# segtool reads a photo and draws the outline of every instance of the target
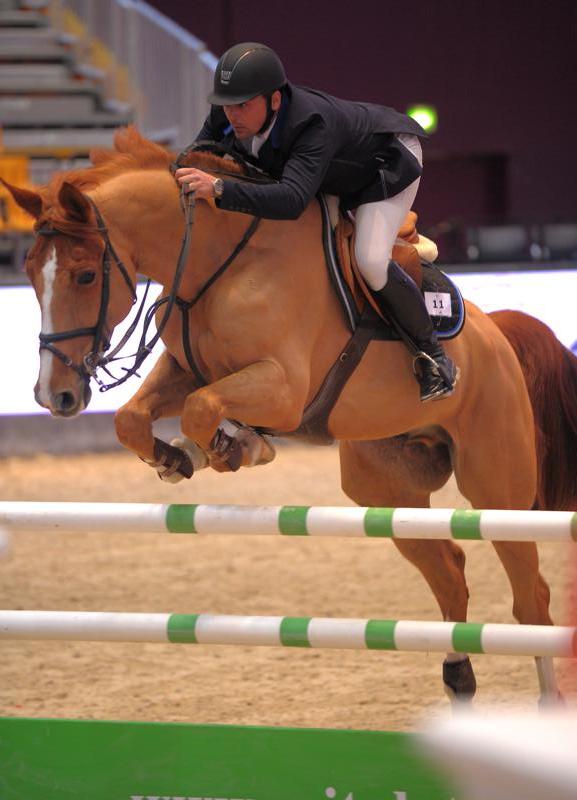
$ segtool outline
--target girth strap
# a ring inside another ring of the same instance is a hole
[[[305,410],[299,427],[294,431],[288,432],[282,432],[259,428],[259,433],[288,437],[294,437],[317,444],[331,444],[334,440],[328,429],[328,419],[347,382],[357,367],[375,333],[376,328],[379,323],[372,310],[367,309],[359,321],[355,330],[326,376],[317,394]]]

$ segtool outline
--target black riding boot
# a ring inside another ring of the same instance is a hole
[[[412,279],[394,260],[389,263],[387,284],[381,289],[372,293],[376,300],[396,328],[414,356],[414,373],[420,385],[420,395],[421,401],[440,398],[451,394],[457,379],[458,372],[454,363],[445,353],[434,331],[422,294]]]

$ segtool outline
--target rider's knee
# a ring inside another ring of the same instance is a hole
[[[376,290],[381,289],[386,284],[390,257],[390,249],[384,246],[381,242],[375,243],[368,240],[362,241],[359,237],[355,243],[355,255],[359,269],[363,277],[371,289]]]

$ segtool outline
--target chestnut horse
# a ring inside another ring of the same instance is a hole
[[[329,432],[340,444],[342,487],[358,505],[428,507],[431,493],[442,487],[453,471],[460,491],[478,509],[577,509],[577,359],[537,320],[513,311],[488,316],[469,303],[463,332],[445,345],[462,374],[451,398],[421,404],[408,350],[397,341],[372,341],[327,418]],[[297,430],[306,409],[351,335],[325,269],[319,204],[314,201],[297,221],[262,221],[226,270],[208,289],[207,282],[238,247],[253,219],[247,215],[222,211],[206,201],[197,203],[192,242],[178,292],[179,298],[198,302],[175,305],[162,326],[163,353],[135,396],[117,412],[115,420],[119,442],[158,468],[159,444],[152,433],[155,419],[180,416],[183,434],[217,470],[231,468],[219,445],[238,437],[241,466],[270,461],[275,451],[261,435],[227,421],[282,434]],[[92,168],[63,173],[38,192],[9,187],[18,203],[36,218],[37,239],[27,258],[27,271],[42,309],[41,359],[36,398],[55,415],[70,416],[81,412],[90,400],[88,381],[113,329],[131,310],[136,273],[153,278],[169,295],[184,226],[178,188],[169,170],[171,156],[130,128],[116,133],[115,150],[94,152]],[[462,549],[453,541],[394,540],[395,547],[420,570],[435,596],[444,620],[466,621],[468,597]],[[494,547],[508,575],[513,594],[513,615],[522,624],[550,624],[548,586],[540,573],[535,543],[494,542]],[[462,699],[473,695],[476,681],[468,658],[448,653],[442,673],[450,694]],[[559,696],[550,659],[536,659],[542,698]],[[241,172],[230,162],[200,152],[189,162],[209,171]],[[157,322],[163,319],[166,304],[157,310]],[[176,451],[165,446],[169,463]]]

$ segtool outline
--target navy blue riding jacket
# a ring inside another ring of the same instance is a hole
[[[319,91],[288,84],[283,90],[282,102],[274,125],[268,138],[262,146],[256,159],[251,156],[247,157],[279,182],[268,184],[256,184],[225,180],[223,195],[217,202],[220,208],[270,219],[297,219],[318,192],[340,196],[343,209],[348,209],[394,196],[420,176],[422,170],[416,158],[394,136],[402,133],[425,137],[425,132],[413,119],[385,106],[343,100]],[[196,141],[211,140],[228,145],[246,157],[247,152],[239,141],[220,106],[213,106]]]

